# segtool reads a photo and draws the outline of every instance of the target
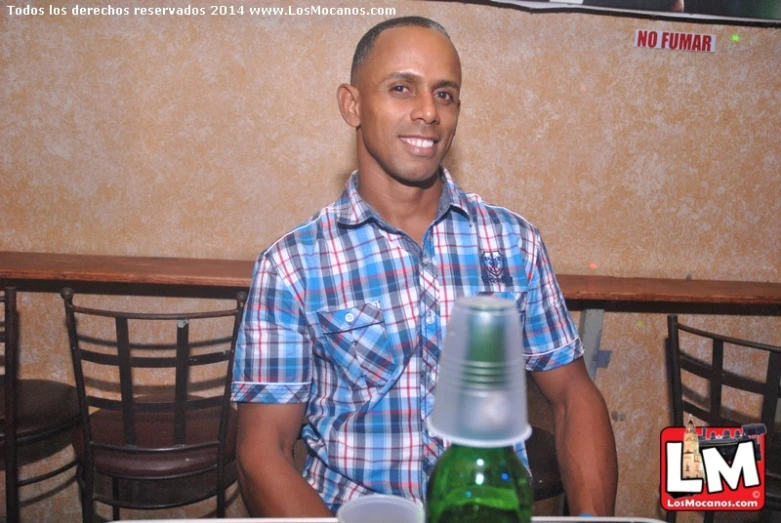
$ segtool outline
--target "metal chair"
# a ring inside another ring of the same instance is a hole
[[[0,387],[2,415],[0,431],[0,443],[4,448],[5,483],[6,491],[6,519],[8,523],[17,523],[20,519],[19,488],[52,478],[77,465],[74,460],[47,472],[28,478],[19,479],[20,455],[22,448],[36,444],[51,443],[50,447],[45,449],[45,455],[61,449],[62,445],[58,440],[65,438],[65,434],[76,426],[79,414],[75,387],[55,381],[36,379],[19,379],[18,374],[19,347],[18,342],[18,316],[16,306],[16,291],[13,287],[0,290],[0,300],[4,307],[4,319],[0,327],[0,341],[4,346],[2,386]]]
[[[747,423],[758,422],[765,424],[767,430],[765,460],[766,482],[766,503],[761,515],[762,522],[770,522],[772,511],[781,511],[781,433],[775,430],[776,424],[775,418],[777,405],[781,396],[781,347],[733,338],[687,326],[678,322],[677,316],[671,314],[668,318],[668,354],[671,365],[671,390],[673,425],[684,426],[684,413],[688,413],[710,426],[739,426]],[[730,351],[740,351],[741,356],[746,356],[749,351],[767,354],[764,378],[760,380],[738,374],[724,366],[725,356]],[[761,412],[758,417],[731,411],[723,406],[722,401],[725,386],[761,396]],[[703,378],[709,383],[708,400],[697,402],[683,385],[682,372]],[[684,350],[684,346],[692,346],[704,340],[710,345],[710,360],[703,360],[696,357],[689,351]],[[715,512],[705,512],[705,522],[713,523]],[[667,521],[674,522],[676,513],[672,511],[667,513]]]
[[[532,477],[532,487],[534,500],[539,501],[559,496],[565,493],[558,466],[555,444],[555,439],[553,434],[540,428],[534,427],[531,436],[525,443]],[[567,512],[565,503],[563,511]]]
[[[552,412],[547,401],[534,380],[527,380],[527,404],[528,414],[532,430],[531,436],[525,443],[532,478],[531,483],[534,501],[539,502],[535,508],[542,515],[568,515],[568,508],[564,494],[565,494],[558,464],[554,433],[550,429],[553,425]]]
[[[113,519],[120,519],[120,508],[159,509],[188,505],[216,496],[216,517],[225,517],[225,491],[235,480],[236,411],[229,402],[230,376],[236,340],[246,293],[238,293],[235,307],[225,310],[185,313],[142,313],[113,311],[78,306],[73,303],[74,292],[67,288],[62,290],[79,401],[83,421],[73,441],[78,459],[84,523],[92,523],[95,516],[95,502],[111,505]],[[164,334],[175,330],[175,340],[169,341]]]

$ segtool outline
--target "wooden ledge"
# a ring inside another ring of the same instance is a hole
[[[23,288],[25,283],[48,282],[48,287],[78,283],[101,284],[131,284],[157,286],[182,289],[190,286],[219,289],[247,288],[250,284],[254,261],[182,258],[88,255],[9,252],[0,252],[0,283],[18,285]],[[781,312],[781,283],[612,277],[605,276],[558,274],[558,280],[567,301],[590,302],[695,304],[718,305],[744,305],[778,307]]]
[[[734,281],[637,278],[562,274],[557,277],[564,296],[569,300],[596,301],[686,303],[700,304],[761,305],[781,305],[781,283],[746,282]]]
[[[248,261],[184,258],[142,257],[9,252],[0,252],[0,280],[8,280],[55,281],[65,283],[130,283],[154,285],[224,287],[248,287],[251,279],[254,262]]]

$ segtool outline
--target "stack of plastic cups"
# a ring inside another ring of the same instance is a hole
[[[433,433],[454,443],[472,447],[500,447],[514,445],[526,440],[531,434],[527,413],[525,370],[520,314],[516,304],[509,300],[483,295],[459,299],[454,305],[441,358],[433,412],[428,421],[429,427]]]

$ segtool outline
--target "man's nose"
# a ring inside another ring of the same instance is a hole
[[[418,97],[415,102],[415,106],[412,115],[413,120],[421,120],[428,124],[433,124],[439,122],[438,108],[435,100],[430,95],[426,94]]]

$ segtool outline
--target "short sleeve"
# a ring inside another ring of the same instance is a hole
[[[269,256],[262,254],[255,266],[253,278],[241,325],[239,330],[233,369],[232,400],[238,402],[269,403],[303,403],[308,401],[311,378],[312,340],[305,314],[301,306],[302,300],[279,273]]]
[[[550,370],[574,361],[583,355],[583,346],[556,279],[544,244],[536,228],[534,236],[533,262],[529,276],[529,285],[526,301],[526,315],[524,329],[524,347],[527,357],[526,368],[530,371],[539,371]]]

